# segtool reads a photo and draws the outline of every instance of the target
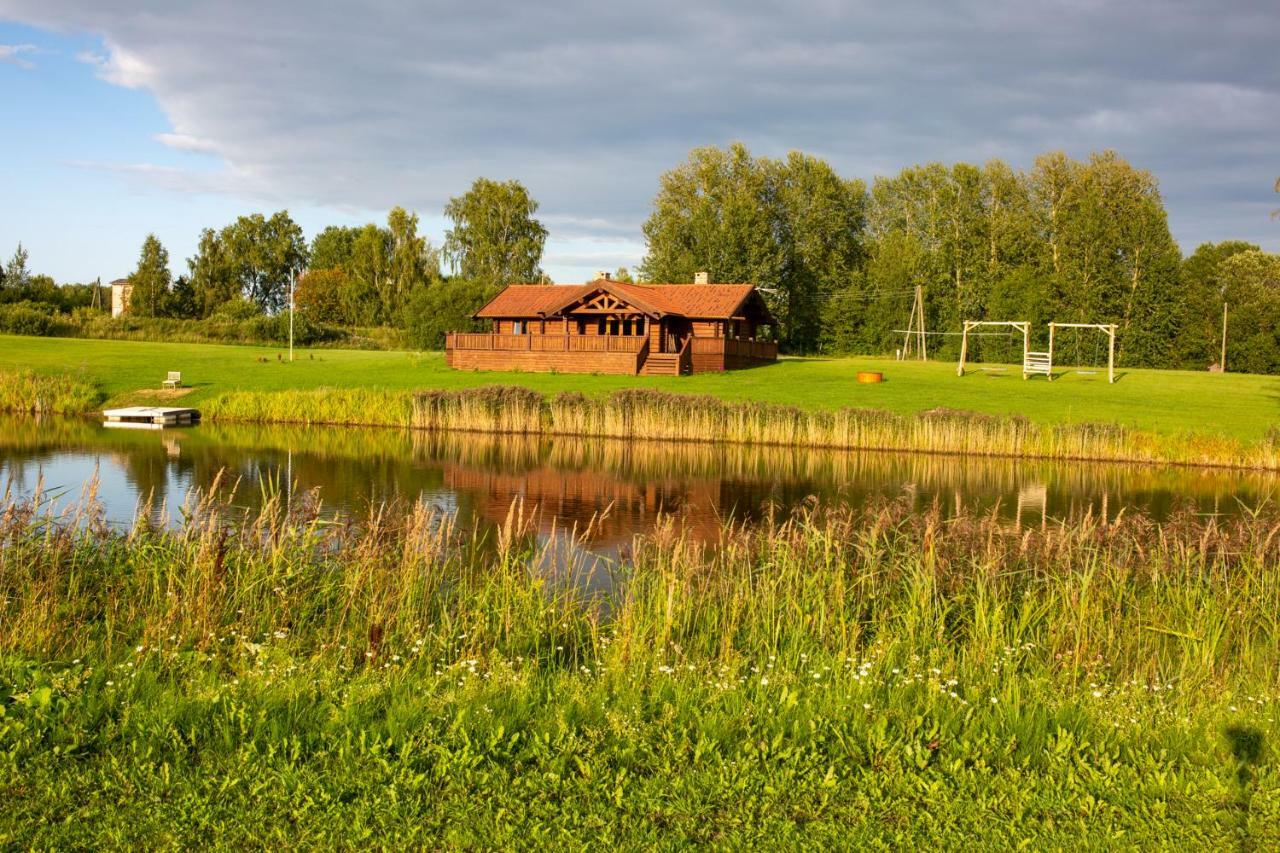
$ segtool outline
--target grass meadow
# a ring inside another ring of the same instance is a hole
[[[346,525],[274,501],[248,519],[214,499],[191,505],[181,528],[116,530],[99,523],[91,499],[55,518],[36,504],[7,505],[0,516],[0,843],[13,848],[251,846],[327,847],[386,846],[682,848],[691,844],[815,848],[863,846],[1088,848],[1151,847],[1270,849],[1280,843],[1280,776],[1274,762],[1280,682],[1280,515],[1263,513],[1229,521],[1186,515],[1159,526],[1135,515],[1110,523],[1092,517],[1021,531],[984,516],[948,519],[891,502],[857,511],[810,510],[752,527],[725,526],[718,544],[696,546],[667,524],[636,540],[612,572],[612,592],[589,597],[569,580],[576,549],[534,536],[518,503],[498,532],[483,536],[424,506],[385,506]]]
[[[868,358],[821,358],[783,359],[775,365],[743,371],[682,377],[645,377],[466,372],[449,370],[441,353],[332,350],[299,351],[291,365],[280,348],[200,344],[157,343],[0,336],[0,371],[29,370],[39,373],[72,375],[97,389],[104,400],[124,404],[154,402],[166,370],[180,370],[192,390],[181,398],[183,405],[201,406],[222,395],[237,392],[298,392],[325,389],[369,391],[408,403],[407,392],[430,390],[450,391],[495,384],[523,386],[548,396],[570,391],[596,398],[618,390],[638,388],[714,398],[733,403],[770,404],[817,412],[853,408],[912,414],[939,408],[1024,417],[1038,424],[1066,425],[1085,423],[1117,424],[1159,435],[1200,433],[1252,442],[1262,440],[1280,420],[1280,377],[1121,369],[1118,383],[1108,385],[1103,374],[1083,375],[1064,368],[1052,384],[1041,379],[1023,381],[1016,369],[999,375],[972,370],[964,378],[956,378],[952,362],[917,363]],[[882,370],[888,380],[881,385],[857,385],[853,376],[858,370]],[[377,410],[357,408],[343,413],[347,422],[380,423]]]

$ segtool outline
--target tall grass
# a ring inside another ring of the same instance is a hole
[[[672,441],[707,441],[828,448],[865,449],[1053,459],[1152,462],[1268,469],[1280,468],[1280,444],[1275,433],[1256,443],[1208,434],[1159,435],[1112,424],[1039,424],[1020,417],[995,416],[941,409],[906,415],[867,409],[807,410],[770,404],[726,401],[720,398],[677,395],[644,389],[621,390],[599,398],[564,392],[549,400],[524,388],[490,387],[452,392],[433,392],[415,396],[412,426],[424,429],[553,434]]]
[[[801,447],[882,450],[1031,458],[1159,463],[1280,470],[1280,431],[1254,442],[1212,433],[1159,434],[1112,423],[1041,424],[1025,418],[938,409],[908,415],[867,409],[813,410],[764,403],[727,401],[718,397],[679,395],[646,389],[628,389],[597,397],[565,392],[551,398],[520,386],[486,386],[454,391],[411,392],[382,389],[322,389],[272,392],[238,391],[217,395],[203,406],[209,418],[259,423],[297,423],[388,426],[511,434],[546,434],[668,441],[722,442]]]
[[[67,375],[47,375],[26,371],[0,371],[0,412],[31,414],[79,414],[91,409],[100,403],[103,398],[100,392],[92,385]]]
[[[310,390],[286,391],[239,391],[220,394],[203,404],[202,414],[214,419],[252,423],[282,423],[336,425],[405,426],[410,423],[413,412],[412,397],[407,393],[377,388],[322,388]]]
[[[0,520],[0,784],[9,796],[0,836],[17,846],[188,845],[209,836],[235,846],[267,838],[344,846],[370,834],[425,846],[504,846],[606,838],[611,845],[869,843],[966,845],[1023,839],[1053,848],[1125,839],[1138,845],[1276,843],[1280,780],[1258,749],[1236,797],[1237,758],[1219,733],[1229,725],[1252,743],[1274,743],[1280,670],[1280,516],[1260,515],[1229,521],[1082,518],[1025,532],[984,517],[945,518],[890,503],[858,511],[811,510],[749,528],[726,525],[717,544],[696,545],[671,521],[634,540],[603,599],[575,581],[591,562],[567,537],[536,538],[519,502],[493,536],[457,527],[450,516],[420,505],[379,507],[353,523],[325,521],[270,499],[251,517],[212,497],[189,505],[181,528],[113,530],[99,523],[92,504],[54,518],[33,504],[5,506]]]
[[[1266,689],[1280,688],[1280,521],[1273,513],[1220,522],[1187,515],[1161,525],[1133,515],[1112,523],[1086,514],[1073,521],[1027,531],[993,518],[914,512],[904,501],[856,510],[810,511],[748,527],[727,525],[717,543],[694,543],[671,522],[634,541],[625,564],[614,567],[616,594],[604,612],[579,589],[550,579],[574,550],[562,537],[538,540],[527,508],[517,502],[495,535],[455,527],[452,515],[423,504],[378,507],[355,525],[289,512],[275,495],[247,519],[226,495],[187,506],[180,529],[153,529],[143,521],[125,533],[97,524],[93,505],[75,507],[59,518],[44,517],[34,504],[9,504],[0,523],[0,651],[65,657],[160,641],[203,647],[231,631],[252,638],[287,625],[294,653],[334,659],[421,641],[478,657],[526,655],[547,664],[608,659],[646,666],[678,647],[680,655],[706,663],[733,664],[775,655],[794,661],[804,654],[859,658],[875,647],[896,658],[944,656],[950,666],[994,666],[1004,647],[1035,646],[1031,660],[1055,681],[1072,684],[1104,677],[1209,687],[1244,681]]]

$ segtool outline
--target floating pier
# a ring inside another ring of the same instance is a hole
[[[194,425],[200,421],[200,412],[192,408],[154,407],[136,406],[116,409],[104,410],[103,415],[105,419],[104,426],[116,428],[161,429],[168,427]]]

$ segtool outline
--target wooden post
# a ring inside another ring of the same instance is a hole
[[[904,333],[904,341],[901,353],[901,359],[906,360],[909,354],[909,350],[910,342],[916,318],[916,306],[914,301],[909,315],[907,327]]]
[[[1226,354],[1227,356],[1227,304],[1224,300],[1223,310],[1222,331],[1221,356],[1220,362],[1221,372],[1225,373],[1227,369]]]
[[[919,328],[919,345],[922,361],[927,361],[927,345],[925,325],[923,310],[923,302],[922,285],[916,285],[916,302],[918,310]]]
[[[957,376],[961,378],[964,374],[965,362],[967,354],[967,338],[971,325],[970,321],[965,321],[962,336],[962,346],[959,363],[957,369]]]
[[[1108,327],[1109,341],[1108,381],[1110,385],[1114,383],[1114,365],[1115,343],[1116,326],[1113,324]]]
[[[1052,381],[1052,371],[1054,348],[1054,343],[1056,324],[1050,322],[1049,327],[1049,343],[1048,347],[1049,361],[1049,371],[1047,374],[1047,381]]]

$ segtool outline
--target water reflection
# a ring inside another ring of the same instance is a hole
[[[74,500],[94,477],[109,522],[131,524],[140,503],[147,504],[154,523],[172,522],[192,489],[209,490],[216,482],[249,509],[278,489],[290,501],[304,491],[318,496],[324,512],[360,513],[390,499],[422,500],[455,513],[464,524],[499,525],[506,520],[513,502],[520,500],[541,535],[576,530],[599,551],[622,546],[669,514],[695,539],[714,539],[725,518],[750,522],[773,510],[787,511],[809,500],[857,505],[876,500],[902,500],[921,510],[935,506],[944,513],[991,512],[1013,524],[1040,524],[1089,512],[1109,518],[1135,509],[1161,519],[1178,510],[1230,514],[1272,498],[1278,487],[1273,475],[1200,469],[1043,462],[940,456],[514,436],[444,435],[392,430],[263,427],[208,424],[189,430],[154,432],[106,430],[86,420],[0,418],[0,477],[16,495],[30,495],[40,482],[61,501]]]

